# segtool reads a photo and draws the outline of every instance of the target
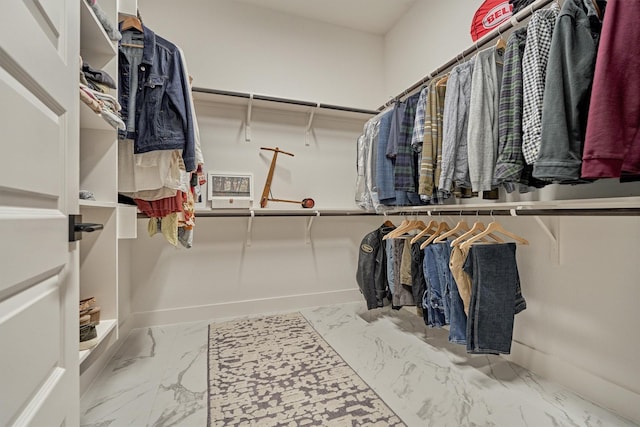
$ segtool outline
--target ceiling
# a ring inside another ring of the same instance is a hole
[[[241,2],[301,17],[380,35],[385,35],[413,4],[417,0],[285,0],[236,0]]]

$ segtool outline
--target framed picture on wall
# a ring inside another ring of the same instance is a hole
[[[254,195],[253,186],[253,174],[249,173],[235,173],[209,172],[207,185],[208,191],[208,198],[212,203],[212,208],[249,208],[252,204]]]

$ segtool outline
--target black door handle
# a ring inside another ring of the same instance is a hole
[[[82,223],[82,215],[73,214],[69,216],[69,222],[68,241],[71,242],[77,241],[82,239],[82,232],[93,232],[104,228],[104,224],[92,223]]]
[[[104,224],[90,223],[78,223],[80,224],[75,224],[74,229],[74,231],[79,232],[92,232],[98,230],[100,230],[104,228]]]

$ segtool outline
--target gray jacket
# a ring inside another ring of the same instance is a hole
[[[553,35],[546,77],[543,106],[540,152],[534,166],[533,177],[563,183],[580,183],[583,144],[585,136],[589,102],[601,25],[601,20],[591,0],[567,0],[562,7]]]

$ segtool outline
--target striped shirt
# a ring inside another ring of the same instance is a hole
[[[443,115],[445,98],[446,86],[442,85],[437,85],[437,80],[433,80],[428,87],[428,93],[425,114],[425,127],[421,161],[420,166],[419,185],[418,192],[422,195],[432,196],[436,186],[439,182],[439,178],[441,173],[443,133]]]

